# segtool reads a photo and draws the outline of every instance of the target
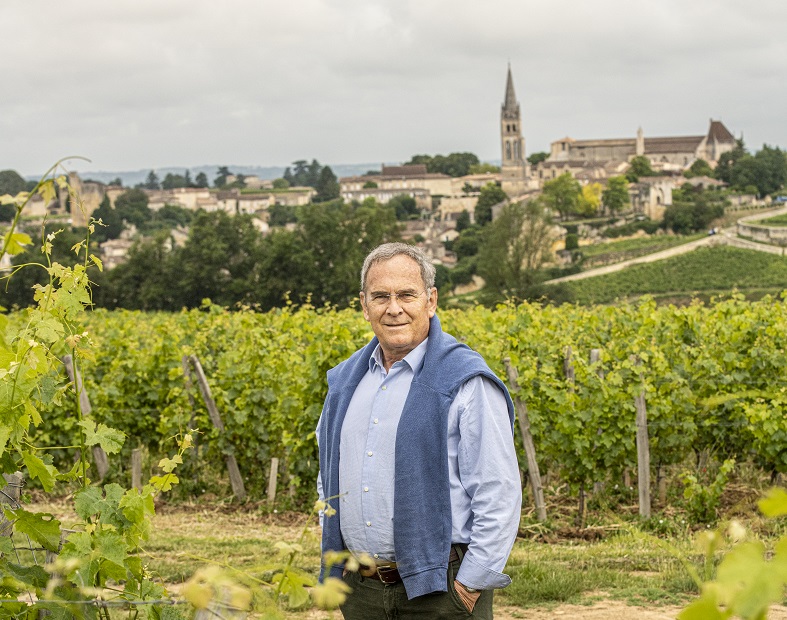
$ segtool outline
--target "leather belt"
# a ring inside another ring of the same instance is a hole
[[[402,579],[395,562],[394,563],[372,566],[361,565],[359,569],[360,575],[366,578],[377,580],[387,585],[401,583]],[[457,549],[463,550],[463,556],[467,549],[467,545],[463,544],[453,544],[451,548],[448,560],[450,562],[458,562],[461,558]]]

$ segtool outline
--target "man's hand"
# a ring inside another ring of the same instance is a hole
[[[466,590],[463,584],[455,580],[454,585],[456,592],[469,612],[472,613],[472,612],[481,592],[471,593]]]

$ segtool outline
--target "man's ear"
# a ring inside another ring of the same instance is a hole
[[[438,293],[437,288],[433,286],[430,290],[430,295],[427,301],[427,305],[429,318],[432,318],[435,314],[437,306],[438,297]]]
[[[359,292],[359,297],[364,317],[367,322],[371,322],[371,320],[366,303],[365,295],[363,291]]]

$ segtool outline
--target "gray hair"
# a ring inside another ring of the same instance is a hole
[[[361,272],[361,291],[365,290],[367,275],[370,268],[374,265],[381,262],[389,260],[399,255],[404,255],[414,260],[419,266],[422,279],[426,289],[434,288],[435,276],[435,268],[426,255],[418,247],[398,242],[393,242],[380,245],[369,253],[366,257],[363,264]]]

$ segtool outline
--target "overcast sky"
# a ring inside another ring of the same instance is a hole
[[[330,164],[403,161],[417,153],[475,152],[483,160],[500,159],[499,118],[509,60],[521,109],[527,153],[548,149],[550,142],[568,135],[575,138],[633,137],[640,125],[647,136],[704,135],[710,118],[720,119],[754,151],[764,143],[787,147],[787,3],[783,0],[363,0],[49,0],[1,0],[0,13],[0,170],[12,168],[27,176],[41,172],[62,155],[79,154],[93,161],[72,167],[83,170],[127,170],[210,164],[280,166],[302,158]]]

